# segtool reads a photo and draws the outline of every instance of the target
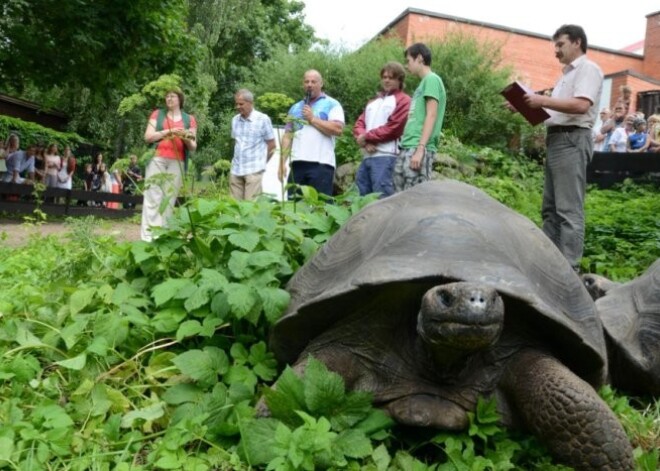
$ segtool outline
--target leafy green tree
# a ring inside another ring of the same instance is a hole
[[[46,0],[10,0],[3,5],[0,20],[0,79],[20,89],[27,80],[41,87],[64,86],[73,83],[96,92],[120,88],[144,76],[175,69],[175,63],[185,70],[198,60],[199,44],[195,37],[188,33],[186,18],[187,6],[183,0],[164,0],[157,2],[146,0],[80,0],[76,1]]]

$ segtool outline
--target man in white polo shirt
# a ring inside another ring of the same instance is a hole
[[[321,74],[315,70],[307,70],[304,75],[303,86],[305,93],[305,98],[292,106],[288,113],[289,118],[282,141],[282,145],[279,175],[280,182],[284,179],[286,159],[291,158],[291,169],[289,181],[301,185],[313,186],[318,192],[331,196],[333,191],[334,171],[336,166],[335,153],[335,138],[341,135],[344,127],[344,113],[340,102],[322,92],[323,82]]]

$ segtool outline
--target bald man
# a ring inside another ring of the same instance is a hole
[[[332,196],[334,173],[336,165],[335,152],[335,138],[341,135],[345,122],[343,109],[340,103],[323,92],[323,78],[317,70],[309,70],[304,73],[303,88],[306,97],[292,106],[288,113],[288,121],[282,141],[282,148],[279,172],[279,178],[282,182],[286,174],[285,165],[288,158],[292,161],[289,182],[314,187],[318,192]]]

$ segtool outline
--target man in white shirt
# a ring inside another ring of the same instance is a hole
[[[552,240],[577,272],[583,252],[584,238],[584,204],[586,189],[586,168],[593,155],[592,131],[596,118],[603,80],[603,74],[600,68],[586,57],[587,39],[583,29],[576,25],[562,25],[553,36],[556,57],[564,66],[562,75],[554,88],[551,96],[532,94],[525,95],[526,102],[533,108],[545,108],[551,116],[544,122],[547,127],[545,177],[542,211],[544,233]]]

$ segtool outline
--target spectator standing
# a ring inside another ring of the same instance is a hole
[[[6,159],[8,155],[14,152],[19,150],[20,144],[20,139],[18,135],[13,133],[10,133],[5,142],[3,147],[3,151],[0,154],[0,159],[2,160],[0,169],[0,177],[4,181],[6,177]]]
[[[553,35],[555,54],[560,63],[564,65],[561,77],[556,84],[550,97],[534,94],[525,95],[526,103],[534,108],[546,108],[551,116],[545,122],[547,127],[546,144],[547,149],[542,210],[543,231],[558,248],[577,272],[583,252],[584,236],[584,202],[586,190],[586,168],[593,154],[592,128],[595,122],[603,83],[603,74],[599,66],[587,58],[587,37],[582,27],[575,25],[563,25]]]
[[[254,97],[251,91],[244,89],[239,89],[234,96],[236,110],[238,114],[233,117],[231,125],[231,135],[234,140],[234,153],[231,165],[230,178],[230,193],[236,200],[250,200],[262,193],[262,181],[266,166],[276,148],[274,132],[270,118],[266,114],[254,109]]]
[[[43,183],[45,178],[45,148],[39,145],[35,147],[35,181]]]
[[[44,158],[45,162],[45,177],[44,182],[47,187],[58,187],[59,180],[58,179],[58,174],[62,166],[62,160],[60,156],[57,144],[51,143],[46,149]]]
[[[647,150],[649,152],[660,152],[660,114],[654,114],[649,117],[648,124],[648,132],[649,146]]]
[[[335,138],[342,134],[345,121],[343,108],[339,102],[322,91],[324,83],[321,74],[315,70],[309,70],[304,73],[303,84],[305,98],[292,106],[288,113],[290,121],[286,126],[282,144],[280,164],[278,175],[281,182],[286,177],[286,159],[291,159],[290,181],[299,185],[308,185],[314,187],[318,192],[331,196],[333,192],[334,172],[336,166],[335,149]]]
[[[432,58],[431,50],[424,44],[417,43],[410,46],[405,52],[408,71],[421,79],[419,84],[412,97],[407,121],[401,141],[401,151],[396,161],[393,176],[395,191],[401,191],[431,179],[432,166],[437,150],[437,146],[444,119],[446,103],[446,92],[442,79],[431,70]]]
[[[73,176],[75,171],[76,165],[76,160],[69,146],[66,146],[63,153],[61,166],[58,175],[58,187],[65,189],[72,189]]]
[[[167,219],[173,212],[175,202],[183,182],[188,152],[193,152],[197,148],[196,137],[197,124],[194,116],[189,115],[182,110],[184,103],[184,96],[182,90],[177,87],[165,93],[165,109],[157,109],[151,113],[144,137],[145,141],[155,147],[155,154],[147,166],[145,178],[146,182],[143,205],[141,229],[141,239],[148,242],[153,239],[151,228],[163,226]],[[169,175],[169,179],[155,182],[152,177],[163,174]],[[161,205],[166,200],[165,211],[160,210]]]
[[[645,152],[649,146],[650,142],[648,138],[647,129],[647,124],[645,120],[637,117],[633,122],[633,132],[628,136],[627,145],[627,151],[635,153]]]
[[[604,122],[600,129],[600,133],[605,136],[602,147],[604,151],[608,151],[611,138],[615,130],[616,129],[624,126],[624,121],[627,115],[625,108],[623,104],[618,104],[614,106],[614,110],[608,120]]]
[[[102,153],[103,152],[98,152],[92,164],[92,169],[93,173],[97,173],[99,170],[100,164],[104,162],[104,157]]]
[[[381,193],[381,198],[389,196],[394,193],[393,171],[399,150],[399,143],[406,123],[411,101],[410,97],[403,92],[405,73],[403,66],[397,62],[387,62],[380,71],[381,90],[375,98],[368,102],[365,109],[356,122],[353,131],[354,136],[363,154],[363,159],[358,169],[356,180],[360,195],[364,195],[374,192]]]
[[[594,145],[594,152],[600,152],[605,151],[606,147],[607,134],[603,134],[601,130],[602,126],[598,128],[599,129],[594,128],[592,133]],[[599,114],[599,118],[601,122],[601,125],[608,121],[611,115],[609,108],[603,108]]]
[[[627,151],[628,136],[633,132],[634,122],[636,118],[634,114],[629,114],[625,119],[623,123],[623,127],[616,128],[613,133],[609,141],[609,152],[620,152],[622,153]]]
[[[124,194],[130,195],[134,195],[136,191],[138,182],[142,181],[142,172],[140,167],[138,164],[138,160],[136,154],[131,154],[129,158],[129,163],[128,167],[126,171],[126,178],[124,179],[123,190]],[[135,207],[135,203],[125,203],[125,208],[131,209]]]

